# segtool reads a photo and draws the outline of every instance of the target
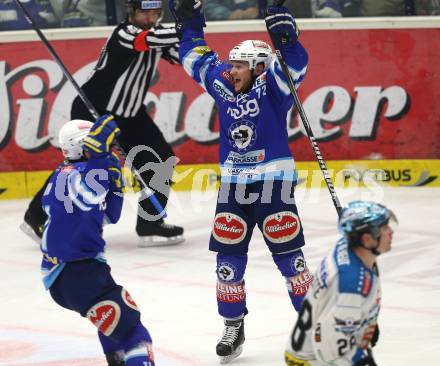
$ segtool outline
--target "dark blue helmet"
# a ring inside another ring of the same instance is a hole
[[[378,238],[380,227],[388,224],[390,220],[397,222],[397,220],[393,212],[384,206],[378,203],[367,201],[353,201],[343,208],[339,221],[338,226],[340,232],[348,236],[346,237],[353,238],[357,237],[363,233],[370,233],[374,238]]]

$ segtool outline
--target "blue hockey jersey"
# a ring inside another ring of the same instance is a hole
[[[220,60],[217,54],[206,45],[203,30],[184,29],[179,51],[181,62],[186,72],[214,98],[218,107],[220,126],[220,158],[222,182],[249,183],[261,180],[287,180],[296,181],[296,173],[294,160],[288,146],[288,139],[286,123],[288,110],[293,106],[293,99],[286,79],[278,62],[274,57],[268,69],[255,80],[250,91],[246,93],[235,93],[233,79],[230,74],[231,64]],[[300,43],[296,42],[283,48],[282,52],[296,87],[300,84],[306,73],[308,58],[306,51]]]
[[[103,222],[115,223],[119,220],[123,199],[121,195],[109,191],[108,157],[102,157],[83,162],[77,162],[69,164],[65,163],[59,166],[53,174],[42,199],[42,204],[48,218],[45,224],[41,247],[43,255],[41,267],[45,289],[50,287],[64,267],[67,262],[90,258],[105,261],[104,252],[105,242],[102,236]]]

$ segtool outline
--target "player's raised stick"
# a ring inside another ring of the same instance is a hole
[[[21,9],[27,21],[36,32],[39,37],[54,59],[61,68],[64,74],[76,90],[92,116],[96,119],[100,116],[96,109],[66,67],[50,43],[34,21],[31,16],[23,5],[19,0],[15,0],[17,4]],[[163,218],[167,217],[166,212],[159,202],[151,189],[147,185],[137,170],[132,164],[130,164],[134,175],[139,182],[143,191],[146,196],[152,203],[160,215]],[[119,154],[126,160],[126,154],[118,142],[115,147]]]
[[[268,32],[275,50],[275,53],[285,76],[291,93],[294,99],[295,105],[297,109],[315,155],[317,161],[323,174],[325,181],[338,215],[340,216],[342,208],[341,204],[338,198],[332,181],[329,174],[325,161],[315,138],[309,122],[297,93],[295,86],[285,61],[279,49],[277,49],[276,43],[270,31]],[[280,0],[278,1],[274,1],[274,6],[282,6],[285,0]]]

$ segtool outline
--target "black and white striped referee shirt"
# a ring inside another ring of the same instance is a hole
[[[127,118],[134,117],[141,108],[160,58],[164,59],[173,64],[179,64],[178,49],[178,38],[174,27],[167,28],[161,25],[147,30],[143,30],[132,25],[127,22],[122,22],[115,29],[107,41],[102,51],[93,73],[87,82],[83,85],[83,89],[98,111],[107,112],[120,117]]]

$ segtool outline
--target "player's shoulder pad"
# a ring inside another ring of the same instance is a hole
[[[334,253],[334,259],[336,263],[339,276],[338,275],[339,283],[339,292],[342,293],[359,294],[365,297],[367,297],[372,287],[373,275],[362,263],[358,257],[350,250],[346,241],[341,239],[336,246]]]

